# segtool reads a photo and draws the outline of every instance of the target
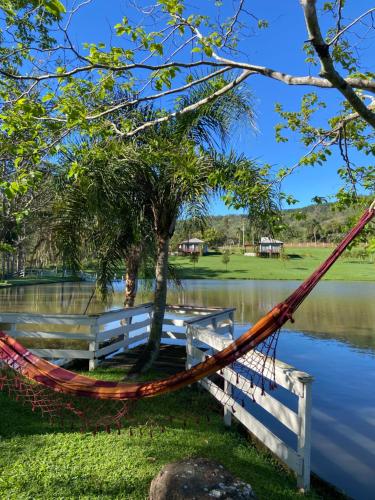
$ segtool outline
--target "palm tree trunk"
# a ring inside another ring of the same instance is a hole
[[[149,339],[140,357],[128,374],[133,375],[146,372],[157,358],[159,353],[164,317],[166,304],[168,271],[168,256],[170,237],[159,237],[157,241],[157,255],[155,273],[155,279],[156,279],[154,295],[154,310]]]
[[[136,296],[137,292],[137,285],[139,268],[141,259],[142,249],[142,244],[134,245],[129,251],[125,260],[126,269],[125,280],[126,281],[125,288],[125,297],[124,304],[125,308],[132,307],[134,306]]]

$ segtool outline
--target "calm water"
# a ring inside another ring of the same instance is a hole
[[[287,326],[280,338],[277,357],[282,360],[314,376],[313,393],[313,433],[312,468],[316,473],[345,490],[347,494],[357,499],[372,500],[375,496],[375,283],[346,283],[322,282],[295,314],[295,324]],[[261,281],[233,280],[225,281],[203,280],[191,280],[184,283],[183,291],[169,290],[169,303],[190,304],[208,306],[236,307],[237,335],[245,330],[247,326],[288,295],[296,287],[297,281]],[[32,286],[0,290],[0,310],[10,311],[83,313],[89,303],[88,312],[100,312],[104,307],[94,298],[90,299],[93,285],[82,283]],[[122,284],[116,284],[112,303],[104,308],[122,307]],[[144,302],[150,299],[149,293],[145,291],[139,293],[138,302]]]

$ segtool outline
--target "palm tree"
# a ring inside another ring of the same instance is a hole
[[[54,228],[60,251],[67,266],[74,270],[82,268],[82,260],[89,254],[95,255],[97,263],[98,287],[104,299],[108,293],[108,286],[118,272],[119,267],[124,265],[126,270],[126,279],[124,307],[133,307],[135,299],[139,269],[146,260],[153,243],[151,228],[138,199],[138,189],[130,190],[121,164],[114,165],[111,160],[114,154],[115,144],[104,145],[102,141],[91,143],[88,149],[81,143],[72,147],[67,160],[68,165],[74,160],[80,163],[81,174],[73,182],[68,180],[56,201],[54,206],[55,218]],[[127,167],[136,168],[137,155],[132,146],[127,148]]]
[[[320,239],[322,228],[319,220],[315,218],[313,218],[308,221],[307,226],[309,234],[309,237],[313,239],[315,245],[317,244],[317,240]]]
[[[234,203],[247,203],[253,195],[248,188],[243,188],[243,182],[251,182],[253,190],[255,184],[264,180],[252,161],[230,155],[216,154],[213,149],[218,143],[225,144],[235,122],[244,116],[252,117],[248,93],[243,89],[237,89],[214,101],[208,101],[206,105],[189,115],[177,115],[174,121],[160,126],[133,141],[121,142],[115,141],[90,149],[85,160],[86,166],[77,183],[79,190],[84,191],[86,208],[80,207],[80,216],[72,223],[86,228],[77,239],[90,241],[96,251],[100,268],[99,283],[104,293],[120,259],[126,260],[136,255],[136,260],[142,253],[132,251],[132,244],[138,245],[149,233],[155,250],[155,272],[154,313],[148,342],[133,372],[144,371],[151,366],[159,351],[166,302],[169,242],[174,232],[177,219],[185,210],[196,217],[206,212],[208,195],[214,190],[232,192]],[[203,96],[211,91],[207,85],[195,91]],[[80,221],[88,211],[94,217],[93,222]],[[82,196],[72,196],[79,204],[83,203]],[[221,85],[226,82],[212,82],[208,85]],[[69,231],[71,241],[73,236],[78,231]],[[189,95],[182,104],[188,104]],[[67,218],[72,222],[73,213]],[[73,194],[76,188],[75,184],[71,189]]]
[[[178,217],[188,206],[196,215],[198,211],[205,214],[210,193],[227,191],[237,206],[252,206],[256,211],[266,206],[275,208],[269,199],[274,195],[272,189],[267,187],[266,179],[262,176],[262,170],[253,162],[241,156],[237,157],[233,154],[225,159],[224,155],[214,155],[197,148],[191,139],[181,139],[179,135],[174,137],[167,133],[164,137],[160,129],[155,137],[139,150],[141,163],[137,169],[129,169],[128,180],[132,179],[134,187],[141,186],[151,215],[156,245],[156,258],[154,304],[154,314],[149,339],[138,361],[132,369],[130,374],[136,374],[147,370],[156,358],[159,351],[166,303],[168,254],[170,240],[173,235]],[[264,188],[256,190],[256,186]]]

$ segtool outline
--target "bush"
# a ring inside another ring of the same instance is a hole
[[[230,261],[230,252],[227,250],[226,249],[223,253],[222,258],[223,265],[224,263],[226,267],[226,272],[228,269],[228,264]]]

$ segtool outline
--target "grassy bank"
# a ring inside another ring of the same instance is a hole
[[[195,264],[190,261],[188,257],[171,257],[171,262],[179,267],[181,279],[246,279],[303,280],[328,256],[332,249],[322,248],[287,248],[285,258],[273,259],[245,256],[239,253],[231,255],[227,268],[222,261],[222,254],[210,254],[206,256],[201,256]],[[325,279],[332,280],[355,281],[375,281],[375,264],[368,260],[356,259],[344,254],[327,274]]]
[[[29,285],[48,284],[58,283],[62,282],[66,282],[81,281],[81,278],[75,276],[59,277],[50,276],[52,277],[45,277],[35,278],[31,277],[8,279],[4,281],[0,281],[0,287],[25,286]]]
[[[82,499],[105,498],[146,499],[151,480],[166,463],[184,458],[198,456],[214,459],[220,462],[233,473],[251,484],[260,499],[296,499],[302,497],[296,490],[295,478],[288,473],[269,456],[259,451],[236,429],[228,430],[224,427],[221,414],[210,396],[193,388],[188,388],[172,394],[137,402],[130,424],[133,430],[133,437],[126,428],[120,434],[101,432],[96,435],[67,432],[55,427],[27,408],[0,393],[0,498],[15,499],[29,499],[78,498]],[[96,375],[108,379],[117,379],[123,374],[118,369],[96,370]],[[165,432],[155,431],[151,439],[147,422],[166,423]],[[303,498],[321,498],[315,493],[311,493]],[[174,417],[171,423],[166,419],[170,416]]]

